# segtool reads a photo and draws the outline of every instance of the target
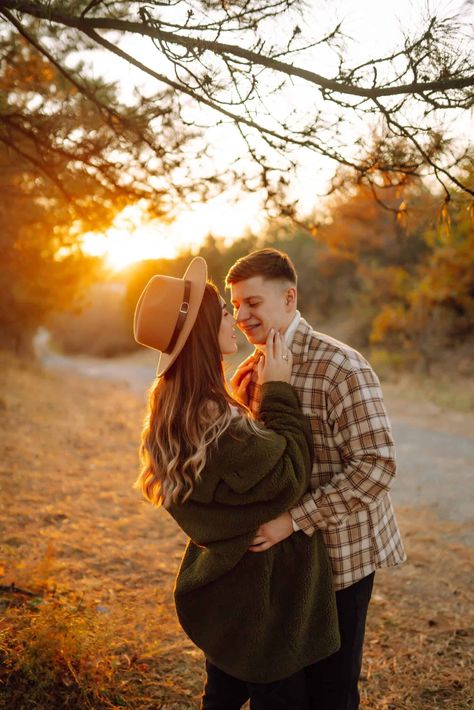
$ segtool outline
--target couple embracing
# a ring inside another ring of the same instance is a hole
[[[189,537],[176,581],[174,603],[184,631],[205,654],[207,675],[201,710],[239,710],[249,698],[251,710],[358,710],[359,682],[366,617],[376,569],[399,564],[404,560],[404,551],[389,495],[395,471],[394,445],[378,379],[367,361],[350,347],[314,330],[297,310],[297,276],[289,255],[274,249],[262,249],[237,260],[226,277],[233,306],[233,316],[215,286],[208,282],[206,262],[197,256],[181,279],[155,275],[144,289],[135,311],[134,332],[137,342],[161,352],[155,383],[150,390],[148,412],[141,442],[141,471],[136,484],[148,500],[165,508]],[[227,387],[221,358],[236,351],[235,327],[240,328],[256,351],[239,366]]]

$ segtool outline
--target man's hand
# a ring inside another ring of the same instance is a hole
[[[274,545],[280,542],[290,536],[294,531],[291,516],[287,511],[275,519],[261,525],[257,531],[256,535],[252,541],[252,545],[249,547],[249,551],[256,552],[261,552],[269,549]]]
[[[252,372],[255,366],[256,358],[254,353],[241,363],[230,380],[230,385],[233,396],[239,401],[246,406],[248,405],[248,393],[247,388],[251,378]]]

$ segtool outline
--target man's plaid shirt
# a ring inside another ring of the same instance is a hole
[[[298,394],[303,411],[311,418],[315,453],[310,490],[289,513],[305,534],[312,535],[317,528],[322,531],[332,564],[336,589],[345,588],[371,573],[374,569],[399,564],[405,559],[404,549],[388,491],[396,471],[394,445],[378,379],[371,367],[361,355],[350,347],[314,330],[301,318],[292,341],[293,367],[291,382]],[[260,391],[254,371],[249,389],[251,411],[258,417]]]

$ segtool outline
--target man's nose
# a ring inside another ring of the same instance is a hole
[[[234,308],[233,316],[235,321],[238,323],[246,319],[245,309],[241,306],[237,308]]]

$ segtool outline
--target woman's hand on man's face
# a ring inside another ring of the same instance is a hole
[[[277,381],[290,382],[293,361],[291,352],[287,345],[283,336],[278,332],[271,328],[267,337],[265,354],[259,360],[257,364],[258,382],[261,384],[272,381]]]

